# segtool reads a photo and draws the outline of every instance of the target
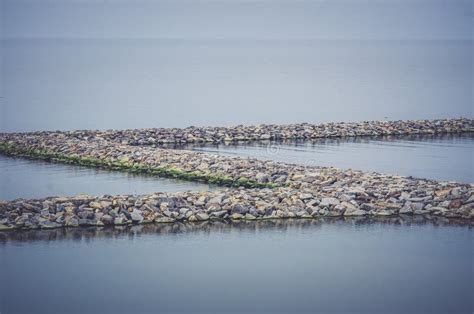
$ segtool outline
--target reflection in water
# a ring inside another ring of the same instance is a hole
[[[166,192],[196,190],[194,191],[216,189],[216,186],[173,179],[161,178],[155,176],[139,175],[128,173],[60,164],[55,164],[42,161],[19,159],[0,156],[0,199],[7,200],[18,198],[41,198],[49,196],[71,196],[84,193],[97,196],[123,194],[144,194],[156,192]]]
[[[234,232],[246,231],[254,234],[269,229],[275,229],[283,232],[295,228],[314,228],[324,224],[360,226],[375,224],[381,224],[407,227],[429,225],[442,227],[453,226],[473,226],[473,222],[463,219],[434,216],[424,216],[420,215],[414,216],[403,215],[394,217],[323,217],[315,219],[272,219],[251,221],[247,220],[214,220],[199,222],[152,223],[148,224],[108,227],[90,227],[68,228],[21,230],[16,230],[0,232],[0,243],[17,242],[52,241],[72,240],[77,241],[98,239],[102,238],[139,237],[143,235],[168,235],[185,233]]]
[[[306,312],[394,312],[401,313],[412,312],[443,313],[470,312],[472,295],[472,227],[453,225],[443,219],[403,218],[377,220],[369,219],[286,220],[250,222],[148,225],[119,228],[83,228],[1,233],[0,255],[2,259],[0,288],[1,312],[51,313],[56,312],[106,313],[211,312],[283,312],[287,313]]]
[[[339,168],[347,168],[441,180],[449,180],[470,183],[474,177],[473,155],[474,151],[474,133],[466,134],[434,135],[402,136],[330,138],[295,141],[233,143],[216,145],[210,144],[199,144],[183,146],[173,146],[177,148],[184,148],[229,155],[254,157],[310,166],[333,166]]]

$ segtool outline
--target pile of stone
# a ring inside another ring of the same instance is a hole
[[[214,143],[265,140],[306,139],[337,137],[373,136],[400,135],[439,134],[474,132],[474,119],[460,118],[456,119],[381,121],[347,122],[316,124],[305,123],[285,125],[268,125],[246,126],[241,125],[229,127],[203,127],[171,128],[156,128],[121,130],[96,131],[48,132],[42,132],[42,134],[59,133],[82,140],[89,140],[93,138],[99,138],[124,144],[135,145],[156,145],[170,143],[198,143],[203,142]]]
[[[474,185],[437,181],[369,172],[323,167],[307,166],[248,158],[231,157],[192,151],[166,149],[149,146],[124,144],[121,137],[111,139],[99,132],[89,136],[77,136],[88,132],[38,132],[34,133],[0,134],[0,153],[125,171],[141,172],[192,180],[198,180],[236,187],[242,186],[250,189],[230,189],[217,196],[209,192],[182,194],[156,194],[142,197],[122,196],[94,199],[68,199],[56,198],[26,201],[22,200],[3,203],[0,208],[0,224],[4,227],[41,228],[65,226],[157,222],[168,222],[177,220],[198,221],[214,218],[221,219],[308,218],[319,216],[388,216],[404,214],[430,215],[474,220]],[[414,125],[430,127],[442,125],[442,130],[471,131],[472,120],[461,119],[419,124],[408,122],[400,122],[395,125],[410,125],[414,131]],[[156,201],[155,197],[168,199],[170,201]],[[148,199],[151,203],[143,207]],[[251,187],[265,188],[255,190]]]
[[[266,189],[226,189],[217,191],[162,193],[136,196],[128,195],[94,197],[86,195],[71,197],[52,197],[41,199],[25,200],[21,199],[0,203],[0,229],[25,229],[91,226],[123,225],[151,223],[168,223],[180,221],[196,222],[212,220],[252,220],[297,218],[306,219],[322,217],[368,216],[381,217],[404,215],[438,216],[448,218],[462,218],[474,222],[474,195],[472,187],[445,184],[443,190],[419,190],[408,192],[401,190],[388,190],[382,188],[378,191],[384,201],[374,201],[371,192],[361,189],[335,191],[329,196],[323,196],[314,192],[311,188],[299,189],[286,188]]]

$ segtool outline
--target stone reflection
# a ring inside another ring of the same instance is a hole
[[[134,238],[143,235],[167,235],[191,233],[209,233],[214,232],[221,233],[240,232],[244,231],[256,233],[270,229],[285,231],[292,229],[318,228],[326,224],[337,225],[363,226],[370,224],[382,224],[400,226],[425,225],[429,224],[440,227],[453,226],[473,228],[474,223],[463,219],[449,218],[434,216],[406,216],[402,215],[397,217],[340,217],[313,219],[271,219],[254,221],[238,220],[217,220],[198,222],[153,223],[149,224],[108,227],[87,227],[32,230],[16,230],[0,232],[0,243],[5,244],[14,242],[52,241],[61,240],[86,241],[101,238],[116,238],[127,237]]]

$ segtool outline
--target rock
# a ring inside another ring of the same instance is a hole
[[[383,210],[376,211],[374,214],[374,215],[379,216],[391,216],[395,214],[396,213],[392,210],[387,210],[381,209]]]
[[[243,215],[238,213],[235,213],[231,214],[230,218],[233,220],[238,220],[243,218]]]
[[[269,175],[268,175],[264,173],[257,173],[255,177],[257,181],[258,182],[262,183],[266,183],[269,182]]]
[[[79,220],[74,217],[67,217],[65,220],[65,225],[69,227],[78,227],[79,225]]]
[[[336,205],[340,203],[341,202],[337,199],[332,197],[326,197],[322,199],[319,205],[321,207],[328,207],[332,205]]]
[[[451,201],[449,207],[451,209],[457,209],[461,207],[462,205],[462,201],[458,199]]]
[[[144,219],[143,215],[142,217],[142,212],[137,210],[135,210],[129,215],[131,215],[131,219],[133,223],[141,223]]]
[[[399,210],[399,214],[413,214],[413,210],[411,206],[411,203],[410,202],[406,202],[403,207]]]
[[[179,211],[180,214],[185,215],[186,215],[187,212],[192,211],[188,208],[180,208]]]
[[[265,208],[265,216],[271,216],[273,211],[273,207],[269,207]]]
[[[96,202],[92,201],[94,202],[90,202],[89,207],[90,207],[94,209],[101,209],[102,207],[100,203]]]
[[[462,188],[460,187],[455,187],[457,188],[453,188],[451,191],[451,195],[455,197],[456,198],[460,197],[462,193]]]
[[[375,205],[373,204],[367,203],[365,203],[360,206],[360,209],[367,211],[375,211],[376,209]]]
[[[416,203],[411,203],[411,208],[414,210],[412,211],[421,210],[425,207],[425,204],[420,202],[414,202]]]
[[[225,210],[220,211],[212,212],[210,215],[211,217],[222,218],[227,214],[227,211]]]
[[[199,212],[194,215],[198,221],[204,221],[209,220],[209,215],[203,212]]]
[[[231,211],[232,214],[236,213],[239,214],[244,215],[248,212],[248,208],[245,206],[241,204],[237,204],[235,205],[234,205]]]
[[[311,214],[310,216],[306,211],[301,210],[301,211],[296,212],[296,217],[301,218],[309,218],[307,217],[311,218]]]
[[[114,224],[117,225],[122,225],[126,223],[126,219],[123,217],[116,217],[114,220]]]
[[[248,213],[246,214],[245,214],[244,218],[247,220],[255,220],[256,218],[256,217]]]
[[[159,206],[159,207],[161,211],[165,211],[169,209],[170,207],[170,203],[166,202],[161,202]]]
[[[212,204],[207,206],[207,211],[209,212],[213,212],[222,210],[222,206],[221,206],[217,204]]]
[[[176,219],[169,217],[156,217],[154,221],[158,223],[168,223],[175,222],[176,220]]]
[[[13,226],[9,226],[2,224],[0,224],[0,231],[3,231],[10,230],[14,228]]]
[[[444,214],[448,212],[449,210],[447,208],[441,207],[431,207],[429,210],[430,212],[440,214]]]
[[[199,206],[204,206],[206,203],[205,204],[206,198],[205,196],[201,196],[194,204],[194,205]]]
[[[260,212],[258,211],[257,210],[255,207],[250,207],[248,211],[249,214],[255,217],[259,217],[260,216]]]
[[[38,222],[40,223],[39,224],[40,228],[48,229],[61,227],[61,225],[55,222],[52,222],[48,220],[42,220]]]
[[[306,200],[314,198],[313,197],[313,195],[308,193],[304,193],[300,195],[300,200],[304,200],[302,201]]]
[[[222,204],[224,195],[222,194],[216,196],[215,197],[210,199],[207,203],[208,206],[213,204],[220,205]]]
[[[114,218],[111,216],[107,214],[101,217],[101,221],[105,224],[103,225],[110,225],[114,224]]]
[[[341,204],[345,209],[343,216],[363,216],[367,214],[367,212],[366,211],[359,208],[350,203],[346,202],[341,203]]]

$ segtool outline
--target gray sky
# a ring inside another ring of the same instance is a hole
[[[0,0],[3,6],[2,19],[5,37],[130,38],[169,38],[280,39],[459,39],[472,39],[473,11],[473,1],[451,0],[306,0],[222,0],[218,1],[190,0],[171,0],[167,1],[153,0]]]
[[[233,0],[211,1],[195,0],[0,0],[2,36],[0,50],[0,131],[15,131],[100,128],[183,127],[191,125],[220,125],[401,119],[441,118],[473,115],[473,47],[472,43],[473,1],[447,0],[333,0],[329,1],[267,0],[243,1]]]

